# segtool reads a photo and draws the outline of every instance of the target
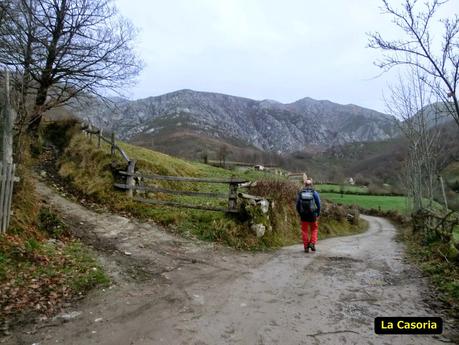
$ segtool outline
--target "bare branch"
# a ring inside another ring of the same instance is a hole
[[[433,37],[431,24],[437,16],[438,9],[449,0],[428,0],[422,4],[415,0],[406,0],[400,8],[391,7],[388,0],[382,0],[384,14],[391,16],[394,24],[398,27],[402,34],[398,40],[387,40],[378,32],[369,34],[369,46],[383,51],[383,58],[375,64],[385,70],[401,65],[423,71],[423,81],[432,88],[433,92],[444,102],[449,114],[459,126],[459,105],[457,97],[457,86],[459,78],[459,18],[457,14],[447,18],[440,18],[445,30],[439,45],[434,45],[432,41]],[[441,46],[440,52],[433,51],[433,47]]]
[[[23,107],[30,103],[30,95],[34,97],[33,106],[27,110],[30,114],[29,119],[29,130],[33,132],[37,129],[44,111],[63,104],[83,93],[101,94],[104,89],[119,90],[129,85],[143,66],[134,53],[133,44],[136,32],[131,23],[119,15],[111,0],[16,0],[0,7],[0,18],[5,24],[0,26],[0,65],[10,66],[16,70]]]

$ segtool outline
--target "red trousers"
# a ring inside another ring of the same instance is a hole
[[[303,221],[301,223],[302,235],[304,246],[306,249],[310,243],[315,244],[317,243],[318,235],[318,221],[313,222],[309,222]],[[308,231],[308,227],[310,229],[311,235],[309,240]]]

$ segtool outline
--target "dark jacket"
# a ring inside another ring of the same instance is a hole
[[[313,222],[315,222],[320,215],[321,207],[320,199],[319,195],[317,191],[313,190],[313,196],[316,207],[316,209],[312,214],[306,215],[301,213],[300,195],[303,190],[308,189],[313,189],[311,188],[304,188],[298,192],[297,196],[296,205],[296,209],[301,218],[302,221]]]

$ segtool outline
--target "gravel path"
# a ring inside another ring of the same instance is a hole
[[[38,184],[38,191],[43,199],[59,211],[81,239],[93,246],[102,263],[113,278],[114,284],[109,288],[94,292],[75,305],[68,307],[65,314],[15,331],[11,336],[0,341],[6,344],[66,344],[70,345],[111,344],[192,344],[196,345],[227,344],[435,344],[455,343],[445,336],[454,338],[452,321],[447,320],[444,336],[376,336],[373,331],[374,318],[378,316],[443,316],[429,308],[425,301],[429,296],[426,282],[419,271],[404,261],[402,245],[394,240],[395,228],[383,218],[364,216],[371,226],[365,234],[320,241],[316,254],[305,254],[300,244],[272,253],[242,253],[210,244],[187,240],[168,233],[151,223],[142,223],[112,214],[98,214],[60,196],[43,184]]]

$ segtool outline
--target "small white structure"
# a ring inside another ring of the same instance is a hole
[[[255,233],[257,237],[263,237],[266,231],[266,227],[262,224],[254,224],[252,225],[251,226],[251,230]]]
[[[255,170],[264,171],[265,169],[266,168],[262,165],[255,165],[254,168]]]
[[[351,185],[354,185],[355,183],[354,179],[351,177],[348,179],[348,183]]]

